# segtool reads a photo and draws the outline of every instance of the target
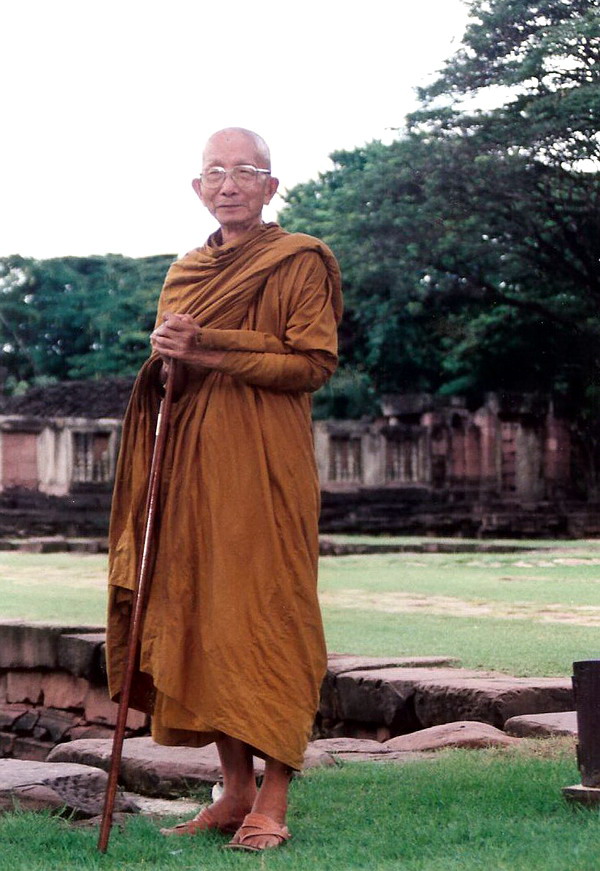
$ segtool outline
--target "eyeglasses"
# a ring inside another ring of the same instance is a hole
[[[238,165],[229,170],[219,166],[212,167],[201,173],[199,177],[202,183],[206,188],[213,189],[217,189],[222,186],[228,174],[238,187],[244,189],[251,188],[256,182],[260,174],[270,175],[270,170],[258,168],[252,165]]]

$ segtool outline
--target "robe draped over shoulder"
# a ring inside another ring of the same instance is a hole
[[[218,370],[194,372],[172,410],[161,485],[160,522],[131,703],[153,714],[153,736],[159,743],[201,745],[211,742],[218,731],[244,741],[261,753],[299,769],[318,703],[320,685],[326,668],[326,654],[317,591],[319,489],[312,440],[310,394],[329,378],[337,364],[337,328],[342,308],[338,265],[326,245],[308,235],[287,233],[275,224],[264,224],[231,245],[216,245],[214,239],[175,262],[169,271],[159,302],[158,321],[165,311],[191,314],[200,328],[200,345],[226,352]],[[159,401],[159,359],[152,355],[138,374],[125,418],[111,515],[107,655],[111,696],[117,697],[123,677],[129,619],[143,532],[145,497]]]

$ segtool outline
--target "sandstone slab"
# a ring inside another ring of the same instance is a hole
[[[91,632],[87,633],[63,633],[58,640],[58,666],[76,677],[83,677],[96,684],[102,683],[105,679],[103,664],[102,650],[105,640],[105,632],[97,633]]]
[[[341,719],[340,708],[338,701],[338,679],[341,675],[363,671],[370,671],[398,667],[414,667],[431,668],[456,665],[459,661],[451,657],[372,657],[333,653],[329,654],[327,671],[320,690],[319,715],[325,720],[335,721]],[[365,722],[365,717],[353,717],[361,722]]]
[[[494,746],[508,746],[520,743],[520,739],[508,736],[502,731],[486,723],[470,721],[460,721],[435,726],[406,735],[398,736],[387,741],[384,746],[392,750],[405,752],[416,751],[431,751],[449,747],[479,749]]]
[[[121,781],[126,789],[144,795],[170,797],[184,794],[202,785],[217,783],[221,778],[220,763],[215,743],[202,748],[181,747],[170,747],[156,744],[150,737],[129,738],[123,742],[123,752],[121,770]],[[112,748],[112,741],[99,739],[83,739],[58,745],[50,753],[48,760],[54,762],[75,762],[108,770]],[[308,750],[305,759],[305,767],[313,767],[336,764],[329,754],[317,748]],[[264,763],[259,759],[255,759],[255,769],[257,774],[264,772]]]
[[[335,736],[335,723],[382,726],[388,727],[393,735],[404,734],[444,723],[466,720],[486,722],[499,728],[511,717],[527,713],[568,712],[573,706],[571,678],[516,678],[504,674],[441,666],[433,668],[417,667],[389,667],[343,671],[333,677],[323,692],[320,714],[327,723],[329,734]]]
[[[15,739],[15,735],[10,733],[6,733],[0,732],[0,758],[8,757],[12,756],[14,747]]]
[[[44,762],[54,745],[53,742],[45,741],[29,736],[22,736],[24,737],[15,736],[11,746],[11,754],[17,759],[9,761],[22,760]]]
[[[91,685],[87,679],[75,676],[63,671],[54,671],[44,675],[42,682],[43,699],[45,706],[60,709],[80,709],[84,707],[86,697]]]
[[[411,751],[398,750],[388,746],[388,742],[384,743],[369,739],[360,739],[345,737],[321,739],[311,742],[311,746],[327,752],[338,762],[370,762],[403,763],[425,758],[429,758],[431,754],[422,754]]]
[[[108,726],[115,726],[117,721],[118,705],[110,699],[107,688],[103,686],[92,686],[87,689],[84,704],[84,715],[87,722]],[[127,715],[127,727],[133,730],[138,730],[146,728],[148,724],[148,716],[140,711],[130,708]]]
[[[68,737],[71,741],[82,739],[112,739],[114,735],[114,730],[110,727],[97,724],[83,724],[75,726],[69,730]]]
[[[348,737],[337,737],[339,738],[319,739],[311,742],[310,747],[319,749],[331,754],[385,754],[390,752],[390,748],[386,747],[386,745],[375,740],[367,739],[359,739]]]
[[[0,668],[9,669],[15,668],[36,669],[55,669],[58,665],[58,648],[60,636],[66,633],[102,632],[104,627],[76,626],[38,622],[24,623],[18,620],[1,620],[0,625],[0,630],[2,637],[2,644],[0,648]]]
[[[48,808],[81,817],[97,816],[102,810],[107,778],[104,771],[84,765],[72,764],[25,761],[20,760],[0,760],[0,810],[7,811],[19,807],[30,810]],[[131,798],[117,793],[115,808],[120,812],[138,812],[139,808]]]
[[[456,680],[467,681],[489,674],[465,669],[417,667],[413,668],[393,667],[349,672],[340,674],[336,680],[332,716],[338,719],[383,724],[391,727],[398,733],[410,732],[424,724],[415,716],[414,699],[417,688],[430,682],[443,686]],[[448,716],[448,720],[463,719]]]
[[[559,713],[527,714],[510,718],[504,723],[504,730],[507,734],[522,737],[537,737],[570,736],[577,737],[578,731],[576,710]]]
[[[58,709],[46,708],[39,709],[39,717],[34,732],[34,736],[50,740],[56,744],[64,738],[80,721],[80,715]]]
[[[591,807],[598,807],[600,804],[600,789],[598,788],[584,786],[581,784],[574,785],[562,788],[562,792],[566,799],[572,802],[576,802]]]
[[[0,706],[0,729],[5,730],[11,730],[16,722],[25,714],[30,710],[26,705],[20,704],[4,704]]]
[[[573,696],[571,678],[517,678],[504,675],[487,675],[480,673],[474,677],[457,675],[454,679],[440,680],[435,678],[423,680],[416,685],[414,702],[416,716],[424,728],[444,723],[462,720],[475,720],[488,723],[502,729],[505,722],[512,717],[529,713],[564,712],[573,709]]]
[[[6,676],[7,680],[6,689],[6,701],[9,703],[26,703],[37,704],[41,701],[42,695],[42,687],[43,673],[36,670],[14,670],[8,672]]]
[[[328,658],[327,671],[333,675],[337,675],[346,672],[352,672],[362,670],[370,670],[382,668],[403,667],[430,667],[453,666],[460,662],[457,658],[446,656],[424,656],[372,657],[341,653],[329,653]]]

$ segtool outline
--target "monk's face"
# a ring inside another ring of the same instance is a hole
[[[220,224],[224,241],[230,241],[261,223],[263,206],[270,202],[277,189],[278,181],[267,174],[258,174],[256,180],[251,187],[239,187],[229,174],[218,189],[209,189],[197,178],[193,183],[194,189],[205,206]],[[202,172],[217,166],[228,170],[241,165],[249,165],[262,169],[268,169],[265,157],[261,155],[252,137],[237,131],[224,131],[213,136],[208,142],[204,152]]]

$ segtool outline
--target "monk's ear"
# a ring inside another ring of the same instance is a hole
[[[277,191],[279,183],[278,179],[272,176],[268,176],[267,183],[265,186],[265,192],[263,202],[266,206],[271,200]]]
[[[201,180],[198,178],[194,178],[192,181],[192,186],[194,191],[199,198],[204,203],[202,195],[201,186]]]

